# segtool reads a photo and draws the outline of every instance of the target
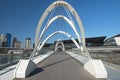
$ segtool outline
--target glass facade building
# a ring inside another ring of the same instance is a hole
[[[11,47],[11,39],[12,37],[10,33],[6,33],[6,41],[7,39],[6,44],[7,47]]]

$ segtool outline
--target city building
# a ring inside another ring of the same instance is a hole
[[[120,46],[120,34],[117,35],[112,37],[105,40],[104,43],[105,46]]]
[[[106,37],[107,36],[101,36],[97,37],[92,37],[84,39],[86,40],[86,46],[103,46],[104,45],[104,41]]]
[[[86,46],[103,46],[104,45],[104,41],[106,37],[107,36],[102,36],[98,37],[95,37],[85,38],[86,44]],[[76,48],[76,47],[72,40],[61,40],[63,41],[66,48],[67,49]],[[77,41],[78,43],[78,39],[74,39]],[[54,45],[56,42],[55,40]]]
[[[6,41],[6,36],[2,34],[0,36],[0,47],[6,47],[6,43],[7,39]]]
[[[12,43],[12,47],[14,48],[17,41],[17,39],[18,38],[14,37]]]
[[[33,50],[35,47],[35,43],[33,43]]]
[[[31,38],[27,37],[29,38],[26,38],[25,43],[25,48],[27,49],[31,49]]]
[[[11,37],[12,37],[10,33],[6,33],[6,47],[11,47]]]
[[[15,38],[14,36],[12,43],[12,47],[15,48],[21,48],[21,41],[17,40],[16,36]]]

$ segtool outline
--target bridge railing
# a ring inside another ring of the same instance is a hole
[[[107,65],[115,68],[119,70],[120,70],[120,50],[95,50],[89,49],[88,51],[93,59],[100,59],[104,62],[103,63]],[[68,51],[72,52],[76,54],[78,54],[82,56],[87,57],[87,56],[80,53],[80,50],[76,49],[69,49]],[[83,53],[84,53],[84,52],[83,51]]]
[[[19,62],[20,59],[29,59],[30,55],[31,55],[32,51],[25,51],[22,53],[11,53],[7,54],[9,53],[4,53],[0,54],[0,70],[4,69],[5,68],[15,64]],[[43,50],[42,48],[40,52],[39,50],[37,55],[34,55],[34,57],[36,57],[46,53],[50,51],[49,49],[43,48]]]
[[[47,53],[51,51],[49,48],[43,48],[39,51],[34,52],[37,53],[33,55],[33,58]],[[29,55],[29,57],[30,57],[30,56]]]
[[[30,50],[29,52],[25,52],[21,53],[17,54],[19,53],[11,53],[7,54],[9,53],[4,53],[0,54],[0,70],[1,70],[14,64],[19,63],[17,62],[21,59],[28,59],[30,55]]]
[[[66,51],[74,52],[72,53],[78,54],[85,57],[89,58],[89,57],[86,53],[85,51],[80,51],[80,49],[74,48],[73,49],[69,49]]]
[[[89,50],[89,52],[92,58],[95,59],[101,59],[103,62],[104,63],[108,65],[109,66],[111,66],[115,68],[120,70],[120,51],[116,50],[111,50],[107,51],[103,50]]]

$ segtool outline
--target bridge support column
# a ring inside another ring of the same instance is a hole
[[[30,73],[36,69],[36,64],[31,60],[20,60],[18,64],[14,73],[14,78],[26,78]]]
[[[84,69],[86,70],[96,78],[101,78],[106,79],[107,77],[107,72],[101,60],[89,60],[88,62],[84,64]]]

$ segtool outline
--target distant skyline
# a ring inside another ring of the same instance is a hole
[[[0,0],[0,34],[12,33],[12,37],[17,37],[18,39],[19,40],[23,42],[21,43],[25,43],[25,39],[26,37],[30,37],[32,40],[32,44],[34,41],[35,37],[35,33],[37,25],[43,13],[48,6],[56,0]],[[85,31],[85,37],[94,37],[103,36],[107,36],[107,38],[111,37],[115,35],[120,34],[120,0],[64,0],[73,6],[75,8],[79,15],[83,23]]]

